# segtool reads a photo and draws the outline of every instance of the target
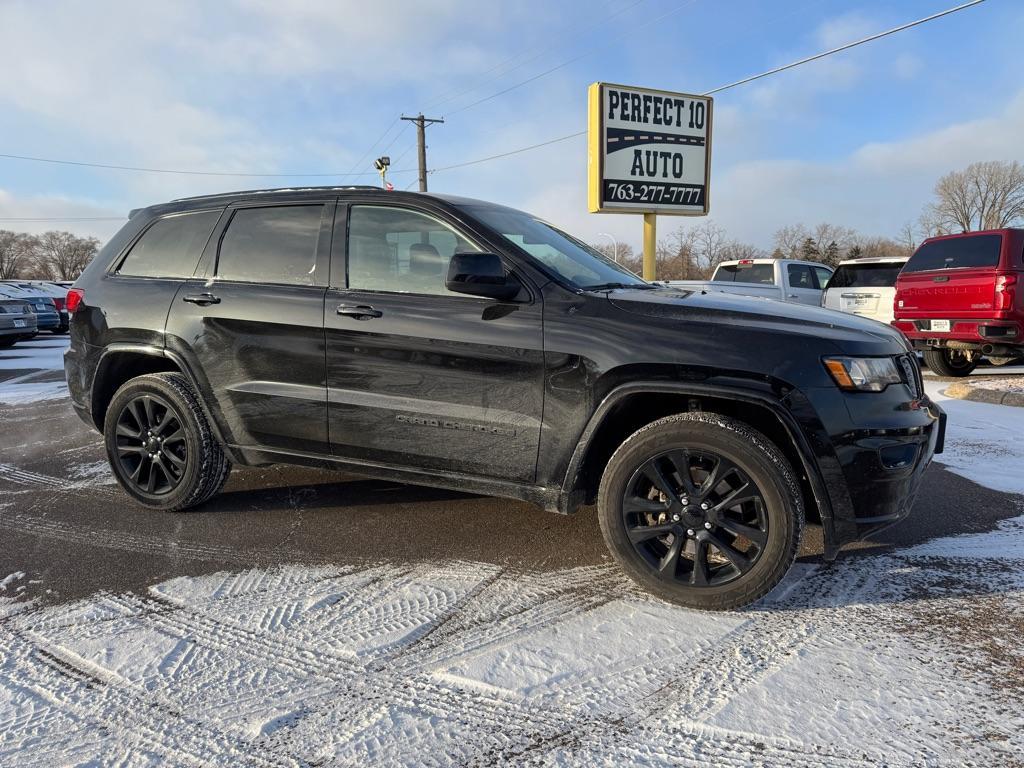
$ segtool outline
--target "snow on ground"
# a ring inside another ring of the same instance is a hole
[[[1018,642],[1024,613],[1024,523],[1024,517],[990,534],[943,540],[904,553],[844,558],[832,567],[800,566],[770,600],[742,613],[701,614],[654,600],[628,586],[613,566],[541,574],[509,572],[480,562],[281,568],[178,578],[153,586],[146,596],[102,594],[70,605],[29,608],[0,619],[0,763],[42,767],[56,764],[437,765],[917,765],[1006,764],[1024,749],[1024,655]]]
[[[11,370],[63,370],[63,352],[67,349],[70,337],[45,334],[31,340],[18,342],[15,346],[0,351],[0,371]]]
[[[935,459],[952,471],[986,487],[1003,492],[1024,494],[1024,417],[1024,408],[946,398],[942,391],[950,384],[925,377],[925,390],[948,414],[945,451]]]
[[[979,377],[973,377],[964,381],[975,388],[995,390],[1018,393],[1024,392],[1024,377],[1020,376],[981,376]]]
[[[63,352],[68,348],[69,340],[68,336],[54,336],[44,335],[31,340],[20,342],[11,348],[0,350],[0,377],[6,371],[24,372],[0,382],[0,405],[25,405],[40,402],[65,399],[69,396],[63,377],[54,382],[51,375],[63,370]]]

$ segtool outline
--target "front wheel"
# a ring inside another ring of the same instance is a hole
[[[977,366],[977,361],[963,351],[947,349],[930,349],[923,352],[925,362],[929,369],[937,375],[944,377],[967,377]]]
[[[154,509],[176,512],[200,505],[220,491],[231,469],[230,463],[214,436],[198,400],[187,379],[181,373],[157,373],[131,379],[116,392],[107,409],[104,425],[104,439],[109,461],[116,479],[126,492],[142,505]]]
[[[699,609],[724,610],[744,606],[767,594],[784,577],[798,552],[804,517],[801,493],[787,460],[765,436],[738,421],[711,413],[693,412],[670,416],[651,423],[630,436],[612,456],[603,475],[598,496],[598,517],[607,546],[628,575],[649,591],[672,602]]]

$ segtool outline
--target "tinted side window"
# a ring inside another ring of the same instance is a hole
[[[117,274],[127,276],[162,277],[179,278],[192,276],[206,244],[220,215],[220,211],[199,212],[173,215],[159,220],[150,226],[131,249],[117,270]]]
[[[805,265],[793,264],[789,264],[787,268],[789,284],[791,288],[811,289],[816,288],[810,267]]]
[[[353,206],[350,213],[348,257],[348,287],[357,289],[428,294],[452,294],[444,287],[450,258],[457,252],[472,252],[480,250],[452,228],[430,216],[405,209],[376,206]]]
[[[998,265],[1002,239],[1000,235],[978,235],[934,241],[923,244],[910,259],[903,271],[908,272],[975,267],[984,267],[993,268]]]
[[[220,247],[216,273],[218,278],[251,282],[314,285],[318,243],[323,209],[322,205],[244,208],[235,212],[223,237]]]

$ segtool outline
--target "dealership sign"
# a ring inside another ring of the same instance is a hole
[[[706,215],[709,210],[709,195],[712,99],[707,97],[594,82],[588,92],[589,120],[588,203],[590,212],[616,212],[688,215]]]

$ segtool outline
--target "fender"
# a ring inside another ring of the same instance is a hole
[[[684,382],[672,382],[652,380],[630,382],[615,387],[605,396],[593,413],[582,433],[570,460],[562,486],[562,498],[573,499],[578,475],[593,438],[613,407],[626,397],[639,394],[674,394],[698,397],[703,396],[749,403],[766,408],[778,419],[796,448],[820,513],[824,532],[826,560],[835,560],[841,544],[836,533],[833,506],[816,457],[803,431],[793,415],[778,398],[767,393],[747,388]]]
[[[104,369],[105,362],[110,355],[127,352],[165,359],[171,361],[190,383],[198,396],[198,400],[209,425],[217,441],[226,448],[231,442],[226,440],[220,426],[209,409],[198,380],[184,358],[175,352],[167,348],[148,344],[125,342],[109,344],[104,350],[97,364],[91,388],[94,400],[96,389],[95,384],[96,380]],[[95,400],[91,403],[92,411],[95,414]],[[96,427],[102,432],[102,423]]]

